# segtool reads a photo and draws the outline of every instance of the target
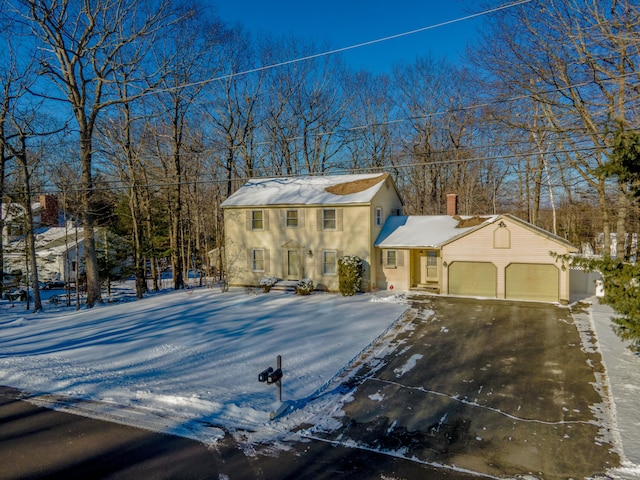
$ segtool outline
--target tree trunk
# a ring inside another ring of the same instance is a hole
[[[80,126],[81,144],[81,158],[82,174],[81,178],[83,222],[84,234],[84,255],[86,274],[86,291],[87,295],[86,302],[87,306],[91,308],[97,303],[103,303],[101,293],[98,264],[97,259],[96,250],[93,205],[92,199],[93,195],[92,164],[91,166],[92,154],[92,129],[85,122],[84,127],[81,122]]]
[[[618,204],[616,228],[616,258],[621,259],[625,259],[626,222],[628,211],[628,199],[626,189],[626,185],[620,181],[619,186],[618,195]]]

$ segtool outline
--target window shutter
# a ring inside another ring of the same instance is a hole
[[[324,275],[323,274],[323,263],[324,253],[322,250],[318,250],[316,267],[317,267],[317,274],[320,276]]]
[[[341,209],[336,209],[336,230],[338,231],[342,231],[343,229],[343,209],[339,208]]]
[[[246,229],[247,231],[251,231],[252,229],[252,212],[251,210],[247,210],[246,213]]]
[[[269,210],[262,210],[263,220],[263,229],[264,231],[268,231],[269,229]]]
[[[322,231],[323,229],[323,210],[321,209],[316,209],[316,221],[317,231]]]
[[[265,248],[263,251],[264,259],[264,273],[267,274],[270,272],[269,261],[270,256],[269,253],[269,249]]]
[[[379,263],[381,266],[384,265],[384,259],[385,251],[381,249],[379,251]]]
[[[404,262],[405,252],[402,250],[396,250],[396,257],[397,267],[404,267]]]
[[[247,269],[250,273],[253,269],[253,250],[249,248],[248,250],[247,248]]]
[[[299,228],[304,228],[304,212],[306,212],[302,209],[299,209],[298,212],[298,224]]]

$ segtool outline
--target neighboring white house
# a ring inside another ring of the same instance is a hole
[[[71,222],[65,227],[44,227],[39,229],[35,236],[36,248],[36,259],[38,267],[38,276],[41,281],[57,280],[70,281],[75,280],[75,268],[77,259],[80,258],[79,272],[84,274],[84,233],[81,227],[76,230]],[[5,245],[4,258],[4,267],[5,271],[19,270],[27,272],[24,239],[19,239]],[[76,235],[78,240],[76,244]]]

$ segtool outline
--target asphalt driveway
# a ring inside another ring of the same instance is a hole
[[[530,475],[540,478],[586,478],[604,474],[607,469],[620,465],[607,434],[606,402],[600,386],[600,375],[603,371],[601,355],[591,348],[592,336],[576,325],[570,309],[544,304],[424,296],[413,298],[410,324],[394,339],[395,349],[374,368],[364,366],[355,378],[351,400],[343,406],[342,426],[328,433],[318,433],[326,440],[377,451],[383,451],[429,465],[438,465],[445,469],[473,472],[500,477]]]

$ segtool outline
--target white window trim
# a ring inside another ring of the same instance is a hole
[[[252,249],[252,258],[251,256],[252,263],[251,267],[253,272],[264,272],[265,270],[265,250],[263,249]],[[257,269],[256,266],[256,252],[261,252],[262,254],[262,269]]]
[[[376,207],[375,210],[375,222],[376,226],[382,227],[383,225],[383,208],[381,207]]]
[[[338,214],[337,209],[333,208],[324,208],[326,209],[322,209],[322,230],[325,231],[336,231],[338,228]],[[333,220],[334,226],[332,227],[327,227],[326,224],[325,213],[329,211],[333,211],[334,212],[334,216]]]
[[[285,227],[288,228],[299,228],[300,224],[300,213],[298,209],[286,209],[285,212]],[[298,223],[294,226],[288,224],[289,218],[288,216],[289,212],[296,212],[296,223]]]
[[[383,255],[384,261],[384,267],[387,268],[397,268],[398,260],[398,254],[397,250],[385,250]],[[389,261],[389,255],[390,253],[394,253],[394,261],[392,262]]]
[[[337,250],[323,250],[322,253],[322,275],[325,276],[335,276],[337,275],[338,259],[338,254]],[[327,272],[326,268],[327,262],[325,262],[327,252],[328,253],[333,253],[335,256],[335,262],[333,263],[334,267],[334,272]]]
[[[263,210],[251,210],[251,215],[250,219],[251,225],[251,230],[256,231],[261,231],[265,229],[265,211]],[[255,219],[254,218],[254,213],[257,213],[255,212],[260,212],[262,216],[261,223],[262,221],[262,227],[255,227],[254,224]]]

